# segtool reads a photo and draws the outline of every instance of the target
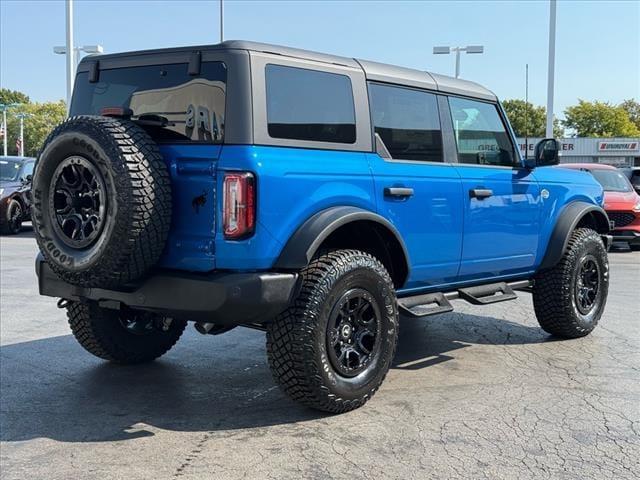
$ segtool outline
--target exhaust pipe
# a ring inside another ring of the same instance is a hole
[[[216,335],[224,333],[236,327],[234,326],[223,326],[210,322],[196,322],[194,325],[196,330],[201,334],[206,335]]]

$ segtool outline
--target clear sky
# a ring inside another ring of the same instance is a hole
[[[225,39],[242,39],[273,43],[401,65],[453,75],[454,55],[434,56],[431,52],[434,45],[484,44],[485,54],[462,56],[461,77],[482,83],[504,98],[524,98],[525,63],[530,65],[530,100],[538,104],[546,104],[546,84],[549,4],[546,0],[532,1],[268,1],[225,0]],[[557,11],[556,113],[579,99],[617,102],[630,97],[640,98],[640,1],[593,1],[559,0]],[[101,43],[108,52],[212,43],[217,43],[219,36],[218,0],[181,1],[123,0],[117,1],[75,0],[75,37],[77,45]],[[52,54],[52,47],[65,42],[64,4],[62,0],[35,1],[0,0],[0,83],[2,87],[24,91],[35,101],[55,100],[65,97],[64,56]]]

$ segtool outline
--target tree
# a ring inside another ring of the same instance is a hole
[[[26,104],[30,102],[29,97],[25,94],[21,92],[3,88],[0,88],[0,103],[5,104],[17,103],[22,104]]]
[[[536,106],[531,103],[518,99],[504,100],[502,104],[506,112],[510,123],[517,137],[544,137],[546,132],[546,108],[542,106]],[[554,137],[560,137],[564,136],[564,131],[559,121],[554,118]]]
[[[629,119],[635,124],[638,129],[640,129],[640,103],[633,99],[624,100],[620,105],[627,113],[629,115]]]
[[[640,135],[640,128],[633,123],[628,112],[621,106],[614,106],[607,102],[601,102],[597,101],[591,102],[580,100],[578,105],[569,107],[564,111],[565,117],[564,125],[568,128],[574,129],[578,137],[627,137]]]
[[[14,113],[25,113],[31,116],[24,119],[24,152],[26,156],[36,156],[38,153],[47,136],[55,126],[63,121],[66,116],[66,106],[64,101],[61,100],[57,102],[33,103],[25,103],[19,107],[12,109],[8,112],[8,149],[10,154],[16,155],[19,153],[16,145],[16,141],[19,137],[19,120]]]

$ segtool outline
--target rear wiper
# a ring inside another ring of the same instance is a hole
[[[171,126],[175,126],[175,123],[171,122],[165,117],[160,115],[154,114],[142,114],[131,118],[131,120],[141,125],[150,126],[164,127]]]

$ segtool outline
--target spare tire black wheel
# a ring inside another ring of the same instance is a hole
[[[47,262],[58,276],[69,283],[90,287],[117,287],[141,276],[158,261],[166,243],[171,221],[171,185],[168,171],[156,144],[144,130],[131,121],[97,116],[75,116],[60,124],[48,137],[38,158],[34,173],[32,191],[33,195],[32,218],[36,240]]]

